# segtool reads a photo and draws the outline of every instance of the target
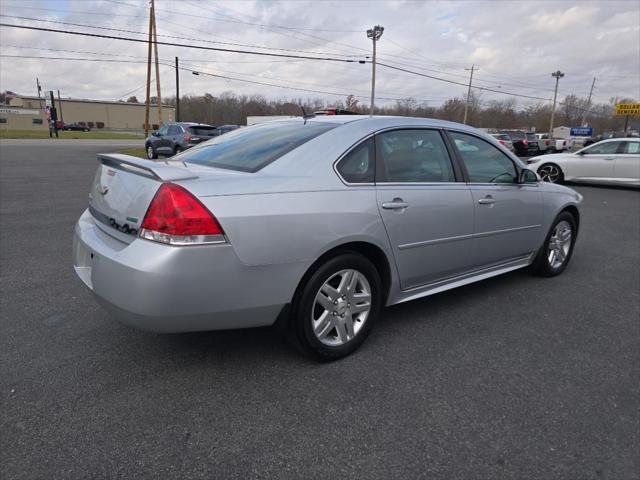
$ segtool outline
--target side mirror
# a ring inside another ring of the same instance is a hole
[[[523,169],[520,173],[518,183],[523,184],[535,184],[539,182],[540,178],[538,174],[531,170],[527,169]]]
[[[158,137],[159,137],[159,133],[156,131],[155,131],[151,133],[151,136]]]

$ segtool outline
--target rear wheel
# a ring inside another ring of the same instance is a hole
[[[562,171],[558,165],[549,163],[543,165],[538,169],[538,173],[543,181],[551,183],[562,183],[564,180],[564,176]]]
[[[146,148],[146,152],[148,160],[149,159],[156,159],[158,158],[157,153],[151,144],[148,144]]]
[[[322,360],[334,360],[345,356],[356,350],[364,341],[372,329],[381,306],[381,280],[376,268],[367,258],[355,253],[344,253],[330,259],[318,267],[305,282],[294,301],[293,324],[297,340],[304,351]]]
[[[565,211],[560,214],[556,219],[548,234],[542,247],[532,265],[532,271],[538,275],[550,277],[560,274],[567,267],[572,255],[577,233],[576,225],[576,221],[573,215]]]

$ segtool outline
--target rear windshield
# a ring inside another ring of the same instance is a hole
[[[226,169],[250,172],[255,172],[292,150],[314,138],[336,127],[338,124],[315,122],[289,122],[285,123],[271,122],[234,130],[184,152],[180,159],[185,162]]]
[[[508,135],[504,134],[495,134],[494,137],[500,140],[506,141],[510,141],[510,137]]]
[[[217,133],[217,128],[212,126],[193,126],[188,128],[189,132],[196,135],[203,135],[207,136],[216,135]]]
[[[529,141],[537,141],[537,138],[535,134],[533,133],[527,133],[526,136]]]
[[[524,138],[525,138],[525,136],[524,132],[507,132],[507,134],[511,139],[516,140],[520,140]]]

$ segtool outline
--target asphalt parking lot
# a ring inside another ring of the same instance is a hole
[[[60,144],[0,142],[0,475],[3,479],[172,478],[253,478],[634,479],[640,477],[640,194],[638,190],[576,186],[585,197],[581,231],[571,265],[559,278],[541,279],[522,271],[387,309],[373,334],[355,356],[330,364],[319,364],[302,357],[271,329],[172,335],[158,335],[135,331],[110,320],[76,278],[70,261],[73,225],[87,204],[88,188],[96,167],[95,153],[119,148],[116,143]]]

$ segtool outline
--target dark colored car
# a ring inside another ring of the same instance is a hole
[[[328,108],[314,112],[315,115],[359,115],[359,113],[351,111],[345,109],[333,108]]]
[[[540,151],[538,140],[535,133],[522,131],[505,131],[507,132],[500,132],[506,134],[511,138],[516,155],[521,156],[539,155]]]
[[[68,124],[64,124],[62,128],[63,130],[68,131],[80,131],[87,132],[91,131],[89,127],[85,125],[81,125],[77,123],[72,123]]]
[[[218,127],[217,126],[218,134],[219,135],[221,135],[228,132],[238,129],[240,127],[237,125],[223,125]]]
[[[157,132],[153,132],[145,141],[145,150],[149,159],[156,159],[159,155],[166,156],[172,156],[197,144],[210,139],[220,134],[220,130],[216,127],[210,125],[195,123],[181,122],[179,123],[168,123],[162,126]]]

